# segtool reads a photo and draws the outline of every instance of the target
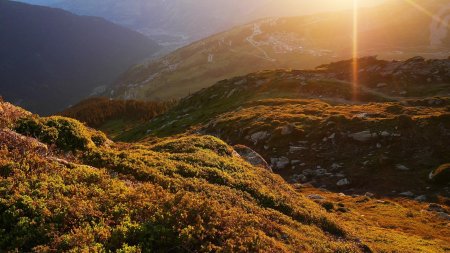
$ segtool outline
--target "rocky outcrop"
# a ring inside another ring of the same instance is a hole
[[[246,146],[242,145],[236,145],[233,147],[237,154],[243,159],[254,166],[260,167],[270,171],[272,172],[272,170],[269,165],[262,156],[257,153],[257,152]]]
[[[423,84],[435,82],[450,82],[450,59],[439,59],[427,60],[420,56],[418,57],[414,57],[405,61],[391,61],[379,60],[375,57],[366,57],[358,59],[359,63],[359,77],[361,82],[375,88],[382,88],[389,87],[389,83],[402,83],[410,85],[417,84]],[[351,80],[351,68],[352,60],[347,60],[319,66],[320,69],[325,69],[329,72],[338,74],[338,79],[342,79]]]
[[[10,150],[18,150],[24,153],[31,151],[43,155],[47,154],[48,150],[48,146],[44,144],[33,138],[27,137],[17,133],[9,129],[0,129],[0,146],[4,146]]]

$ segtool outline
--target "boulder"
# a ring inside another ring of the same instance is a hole
[[[18,150],[22,152],[33,152],[38,153],[44,155],[48,153],[48,149],[47,145],[40,142],[37,139],[25,136],[6,128],[1,130],[0,131],[0,145],[8,148],[9,149],[14,149]]]
[[[432,171],[429,175],[429,179],[433,182],[437,184],[446,184],[450,183],[450,163],[448,163],[440,166],[436,169]]]
[[[415,200],[421,202],[425,202],[427,200],[427,196],[425,195],[421,195],[417,197],[416,196]]]
[[[450,220],[450,215],[444,212],[440,212],[438,213],[437,213],[439,217],[446,220]]]
[[[248,147],[243,145],[237,145],[233,147],[237,154],[243,159],[249,163],[254,166],[263,168],[271,172],[272,172],[272,170],[269,165],[262,156],[255,151]]]
[[[400,196],[407,197],[414,197],[414,193],[410,191],[405,191],[407,192],[403,192],[399,194]]]
[[[289,125],[285,125],[287,126],[283,126],[281,129],[281,135],[289,135],[293,133],[294,127],[295,126]]]
[[[279,158],[271,158],[271,160],[272,168],[279,169],[285,169],[289,164],[290,166],[290,160],[286,157],[283,157]]]
[[[338,186],[346,186],[350,184],[350,181],[346,178],[340,180],[335,184]]]
[[[368,129],[367,131],[365,131],[349,134],[348,136],[353,139],[360,142],[366,142],[377,136],[375,133],[371,133]]]
[[[401,164],[397,164],[396,167],[397,170],[404,171],[408,171],[411,170],[407,167]]]
[[[260,132],[253,133],[250,137],[250,138],[254,143],[255,145],[260,142],[265,140],[271,135],[268,132],[264,131],[258,131]]]
[[[296,153],[302,151],[307,150],[307,148],[299,146],[290,146],[289,148],[289,152],[292,153]]]

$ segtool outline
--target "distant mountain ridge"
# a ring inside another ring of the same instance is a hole
[[[295,17],[262,19],[201,40],[180,49],[158,60],[136,66],[121,77],[108,95],[116,98],[162,100],[170,98],[180,98],[209,86],[220,80],[261,70],[289,68],[296,69],[310,69],[322,64],[338,60],[349,59],[352,55],[353,34],[352,11],[339,11],[327,13]],[[443,30],[442,25],[433,26],[436,19],[446,20],[450,13],[447,9],[448,3],[442,0],[420,2],[422,6],[438,17],[433,17],[405,2],[393,1],[377,7],[361,9],[359,15],[359,56],[377,55],[383,59],[406,59],[417,55],[429,58],[447,58],[450,54],[450,38],[448,30]]]
[[[95,90],[101,91],[130,66],[151,55],[159,48],[157,44],[140,34],[100,18],[78,16],[65,11],[52,8],[37,6],[2,0],[0,4],[0,32],[3,36],[0,42],[0,94],[6,99],[37,113],[46,114],[59,111],[89,95]]]
[[[84,0],[61,0],[51,6],[65,9],[78,14],[95,16],[99,16],[141,32],[166,45],[174,47],[183,46],[191,42],[251,21],[257,19],[275,16],[284,16],[308,14],[320,11],[333,10],[337,8],[346,8],[351,6],[351,0],[342,0],[338,3],[334,0],[317,0],[313,1],[305,0],[205,0],[172,0],[168,1],[162,0],[129,0],[125,1],[117,0],[104,0],[100,1]],[[371,0],[372,4],[382,0]]]

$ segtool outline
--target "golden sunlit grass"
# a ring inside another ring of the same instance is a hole
[[[349,224],[353,230],[364,238],[364,242],[367,243],[374,252],[395,252],[394,248],[398,248],[403,252],[447,252],[450,246],[448,239],[450,228],[444,220],[437,217],[435,213],[428,211],[428,204],[404,199],[386,198],[376,199],[363,196],[356,197],[339,195],[334,193],[326,192],[313,188],[303,188],[300,193],[307,194],[318,194],[325,197],[327,203],[333,203],[334,208],[333,212],[337,214],[339,220]],[[343,206],[349,210],[348,212],[340,212],[336,210],[339,206]]]

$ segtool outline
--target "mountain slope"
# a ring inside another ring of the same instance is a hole
[[[155,52],[159,47],[142,35],[111,23],[99,18],[77,16],[62,10],[24,4],[2,0],[0,4],[0,33],[4,35],[0,41],[0,92],[3,97],[35,112],[47,114],[61,110],[89,95],[96,89],[100,90],[108,85],[131,65],[136,63]]]
[[[10,104],[0,102],[0,186],[0,251],[79,251],[144,252],[148,251],[205,252],[217,251],[256,252],[446,252],[449,247],[446,207],[393,199],[380,200],[362,196],[352,196],[290,186],[278,176],[262,168],[251,166],[228,145],[213,136],[191,135],[131,143],[112,143],[100,132],[88,128],[74,120],[61,117],[40,118]]]
[[[191,44],[155,61],[133,67],[119,79],[109,95],[113,97],[133,99],[154,99],[181,98],[209,86],[220,80],[253,72],[268,69],[288,68],[297,69],[309,69],[321,64],[352,57],[352,13],[347,11],[297,17],[265,19],[248,24]],[[375,55],[385,59],[404,59],[419,55],[426,57],[447,58],[450,52],[448,29],[432,26],[434,19],[403,1],[392,3],[388,2],[382,6],[360,10],[359,28],[359,52],[360,56]],[[427,0],[420,3],[433,13],[439,13],[439,18],[443,20],[450,13],[444,11],[448,1],[435,1]]]
[[[428,188],[433,185],[427,176],[437,167],[448,162],[450,130],[449,98],[450,92],[450,60],[427,60],[417,57],[404,61],[384,61],[370,57],[359,59],[359,71],[360,87],[354,88],[352,84],[351,61],[342,61],[321,66],[319,70],[284,70],[259,72],[222,81],[183,100],[174,108],[151,121],[121,135],[122,139],[140,139],[150,136],[166,136],[185,133],[203,133],[215,135],[234,145],[239,144],[247,145],[263,156],[276,172],[293,182],[312,183],[316,186],[336,190],[347,190],[360,192],[371,191],[395,196],[399,193],[410,191],[417,196],[425,194],[435,199],[435,194],[450,197],[450,193],[446,187]],[[407,177],[408,181],[399,179]]]
[[[323,252],[333,251],[362,252],[366,246],[359,242],[316,204],[296,192],[279,177],[263,169],[251,166],[233,153],[233,149],[218,139],[206,136],[194,136],[164,140],[157,143],[115,144],[105,139],[101,133],[87,128],[77,121],[60,117],[39,118],[28,114],[6,103],[0,103],[0,109],[10,115],[22,115],[22,118],[1,116],[7,127],[1,130],[0,168],[2,189],[0,207],[0,250],[39,251],[121,250],[136,252],[143,250],[190,252],[195,251],[266,251],[291,252],[301,249],[308,251]]]

